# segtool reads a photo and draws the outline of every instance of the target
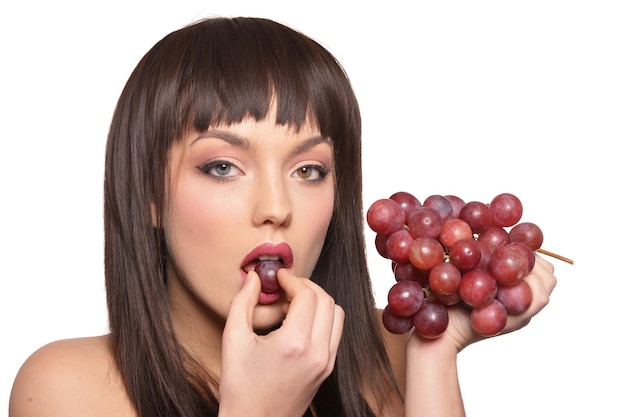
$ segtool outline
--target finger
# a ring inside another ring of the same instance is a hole
[[[300,282],[303,286],[297,296],[308,293],[304,287],[306,287],[315,294],[316,300],[315,304],[310,306],[315,310],[307,312],[304,308],[302,312],[313,319],[311,325],[310,340],[314,354],[319,356],[319,361],[325,364],[321,375],[325,378],[333,371],[336,360],[338,349],[343,332],[345,312],[325,290],[309,279],[300,279]],[[291,306],[289,312],[291,319],[298,318],[298,309],[306,304],[300,299],[296,298],[291,302]]]
[[[546,267],[546,266],[539,263],[525,279],[531,288],[532,294],[532,300],[526,315],[533,316],[543,309],[548,304],[550,297],[550,295],[556,283],[556,279]]]
[[[341,339],[343,331],[345,316],[345,311],[339,305],[335,305],[334,308],[333,323],[330,341],[330,349],[331,357],[329,362],[329,366],[328,375],[332,370],[336,360],[338,349]]]
[[[330,340],[332,339],[337,317],[337,306],[334,299],[326,291],[316,284],[311,281],[305,283],[316,293],[317,297],[316,310],[314,316],[314,320],[311,334],[313,342],[319,344],[319,349],[325,349],[329,352],[331,351]]]
[[[314,349],[327,356],[321,359],[326,362],[326,367],[323,374],[325,378],[333,371],[336,360],[338,349],[343,332],[345,317],[345,312],[325,290],[311,280],[304,280],[303,283],[316,293],[317,297],[316,311],[314,315],[314,321],[311,334],[312,340],[315,346]]]
[[[318,296],[313,286],[317,285],[305,278],[298,278],[289,271],[282,268],[277,272],[277,277],[279,284],[290,300],[288,306],[287,313],[283,323],[282,327],[289,328],[296,334],[310,338],[315,318],[315,314],[317,307]]]
[[[253,333],[253,321],[254,309],[258,302],[261,291],[261,285],[259,276],[255,271],[249,271],[240,291],[232,298],[225,327],[225,334],[232,328],[243,326]]]
[[[536,259],[535,267],[531,273],[538,275],[541,279],[548,293],[551,293],[555,287],[557,282],[556,278],[553,273],[554,273],[554,268],[553,264],[539,256],[537,256]]]

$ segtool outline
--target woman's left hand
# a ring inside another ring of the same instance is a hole
[[[530,286],[532,291],[532,302],[528,309],[522,314],[516,315],[509,314],[505,328],[497,335],[509,333],[517,330],[526,326],[536,314],[540,312],[548,303],[551,294],[556,285],[557,280],[553,273],[555,268],[550,262],[537,255],[534,269],[524,278]],[[469,310],[462,306],[458,305],[449,308],[449,324],[445,333],[438,340],[439,343],[450,343],[456,346],[457,353],[469,345],[485,338],[473,330],[470,323]],[[436,342],[433,340],[428,340],[427,343]]]

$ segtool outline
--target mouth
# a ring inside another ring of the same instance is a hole
[[[290,247],[286,243],[276,244],[266,243],[258,246],[251,251],[244,259],[241,268],[245,275],[252,270],[257,272],[261,281],[261,295],[260,302],[264,304],[274,301],[280,297],[283,291],[278,283],[277,276],[278,270],[282,268],[291,268],[293,261],[293,255]]]
[[[285,243],[274,244],[272,243],[264,243],[256,247],[246,255],[241,265],[241,269],[246,273],[254,269],[259,262],[266,260],[279,261],[283,268],[290,268],[293,263],[293,254],[289,245]]]
[[[285,267],[285,263],[281,257],[274,255],[262,255],[255,259],[254,259],[242,267],[243,271],[247,273],[252,270],[256,270],[258,264],[263,261],[271,261],[280,263],[281,267]]]

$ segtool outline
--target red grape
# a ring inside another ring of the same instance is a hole
[[[449,248],[449,261],[453,264],[460,270],[464,272],[478,267],[482,257],[482,253],[480,243],[472,238],[465,238],[457,241]]]
[[[409,217],[407,225],[409,231],[414,238],[421,237],[425,237],[438,238],[443,222],[440,215],[435,209],[427,207],[422,207],[415,210]]]
[[[507,320],[507,311],[503,304],[495,299],[484,306],[473,308],[470,314],[470,322],[472,327],[476,332],[485,337],[494,336],[500,333],[505,327]]]
[[[515,195],[508,193],[503,193],[494,197],[489,205],[489,207],[491,214],[491,221],[492,225],[504,227],[513,226],[521,219],[523,211],[522,203]]]
[[[277,275],[278,270],[283,266],[279,261],[275,260],[262,260],[257,263],[254,269],[257,274],[259,275],[261,282],[262,291],[265,293],[277,293],[281,291],[280,285],[278,284]]]
[[[452,206],[452,212],[451,217],[454,218],[459,218],[460,212],[462,208],[463,208],[465,204],[464,200],[459,197],[455,195],[445,195],[444,197],[448,200],[449,200]]]
[[[389,236],[386,242],[386,250],[385,252],[388,258],[399,263],[408,262],[409,258],[409,249],[414,239],[406,229],[400,229]]]
[[[421,202],[412,194],[404,191],[400,191],[391,195],[389,198],[397,202],[403,210],[405,214],[405,224],[406,224],[411,213],[417,208],[421,207]]]
[[[414,281],[420,284],[420,285],[424,285],[428,283],[428,273],[423,271],[419,269],[409,262],[403,263],[396,263],[393,270],[396,281],[407,280]]]
[[[419,237],[414,240],[409,249],[409,260],[413,265],[422,270],[428,271],[438,264],[443,261],[445,253],[443,246],[435,239],[427,237]]]
[[[384,258],[389,258],[387,251],[386,243],[389,236],[389,235],[384,234],[380,233],[377,233],[375,237],[375,247],[378,253]]]
[[[447,328],[449,321],[449,316],[446,306],[435,300],[426,299],[415,315],[413,321],[416,332],[423,337],[429,339],[434,339],[440,336]]]
[[[525,244],[521,242],[511,242],[509,245],[516,247],[517,247],[523,252],[526,254],[528,261],[528,269],[529,273],[533,269],[535,264],[536,258],[535,252],[532,250]]]
[[[390,199],[379,199],[372,204],[368,210],[366,215],[366,219],[369,226],[374,232],[389,235],[398,230],[404,226],[405,214],[400,204]]]
[[[488,244],[492,250],[494,250],[500,247],[510,243],[510,237],[507,231],[503,227],[497,226],[490,226],[478,236],[477,240],[482,241]]]
[[[463,220],[451,217],[443,222],[439,236],[439,240],[445,248],[450,248],[457,240],[474,238],[470,225]]]
[[[491,213],[487,204],[477,201],[470,201],[460,210],[459,218],[467,222],[470,226],[473,232],[477,234],[484,232],[491,224]]]
[[[439,214],[442,220],[443,221],[452,216],[453,212],[453,207],[451,202],[446,198],[442,195],[430,195],[423,201],[422,206],[425,207],[429,207],[435,209]]]
[[[394,314],[401,316],[413,316],[421,306],[424,299],[424,293],[421,285],[414,281],[402,280],[393,285],[389,291],[388,296],[388,303],[389,307]]]
[[[494,299],[497,293],[498,284],[494,277],[489,272],[484,270],[475,269],[463,274],[461,280],[459,287],[459,294],[464,302],[471,307],[479,307],[488,304]]]
[[[456,291],[447,295],[435,293],[434,294],[433,298],[435,299],[442,304],[446,305],[451,306],[455,305],[462,301],[458,292],[459,291]]]
[[[493,252],[493,250],[489,244],[483,241],[477,239],[476,242],[480,249],[481,254],[479,263],[474,267],[477,269],[481,269],[488,270],[489,263]]]
[[[406,333],[413,328],[414,324],[414,317],[405,317],[397,315],[393,313],[388,304],[384,309],[382,313],[382,321],[385,328],[390,332],[396,334],[402,334]]]
[[[497,293],[496,298],[498,300],[504,305],[508,313],[516,315],[525,312],[529,307],[532,301],[532,291],[530,286],[526,280],[522,280],[513,286],[500,286]]]
[[[449,295],[457,291],[459,287],[461,279],[461,271],[450,262],[442,262],[430,270],[429,277],[429,284],[431,289],[438,294],[445,295]]]
[[[512,242],[521,242],[525,244],[533,251],[539,250],[543,243],[543,234],[540,228],[536,224],[529,222],[522,222],[524,223],[519,223],[512,227],[509,232],[510,238]]]
[[[528,274],[528,258],[525,252],[517,246],[509,244],[495,250],[492,255],[489,265],[489,271],[499,284],[506,285],[514,285],[522,279]]]

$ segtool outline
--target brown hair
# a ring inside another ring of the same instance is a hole
[[[203,375],[177,343],[168,309],[163,256],[165,246],[162,235],[153,223],[151,203],[155,205],[158,219],[163,210],[169,149],[173,141],[192,131],[202,132],[215,123],[235,123],[250,115],[259,121],[266,116],[272,97],[277,101],[277,123],[300,127],[308,117],[316,122],[322,134],[332,139],[336,173],[335,208],[321,255],[311,278],[324,288],[346,312],[346,321],[334,371],[320,388],[313,402],[317,415],[362,417],[371,413],[362,393],[380,393],[372,405],[379,407],[388,393],[395,388],[375,314],[375,306],[366,262],[363,226],[361,163],[361,126],[359,108],[348,78],[335,58],[317,42],[279,23],[259,18],[213,18],[199,21],[167,35],[143,57],[129,78],[115,110],[107,143],[105,182],[105,273],[112,348],[132,402],[140,416],[217,416],[218,403]]]

